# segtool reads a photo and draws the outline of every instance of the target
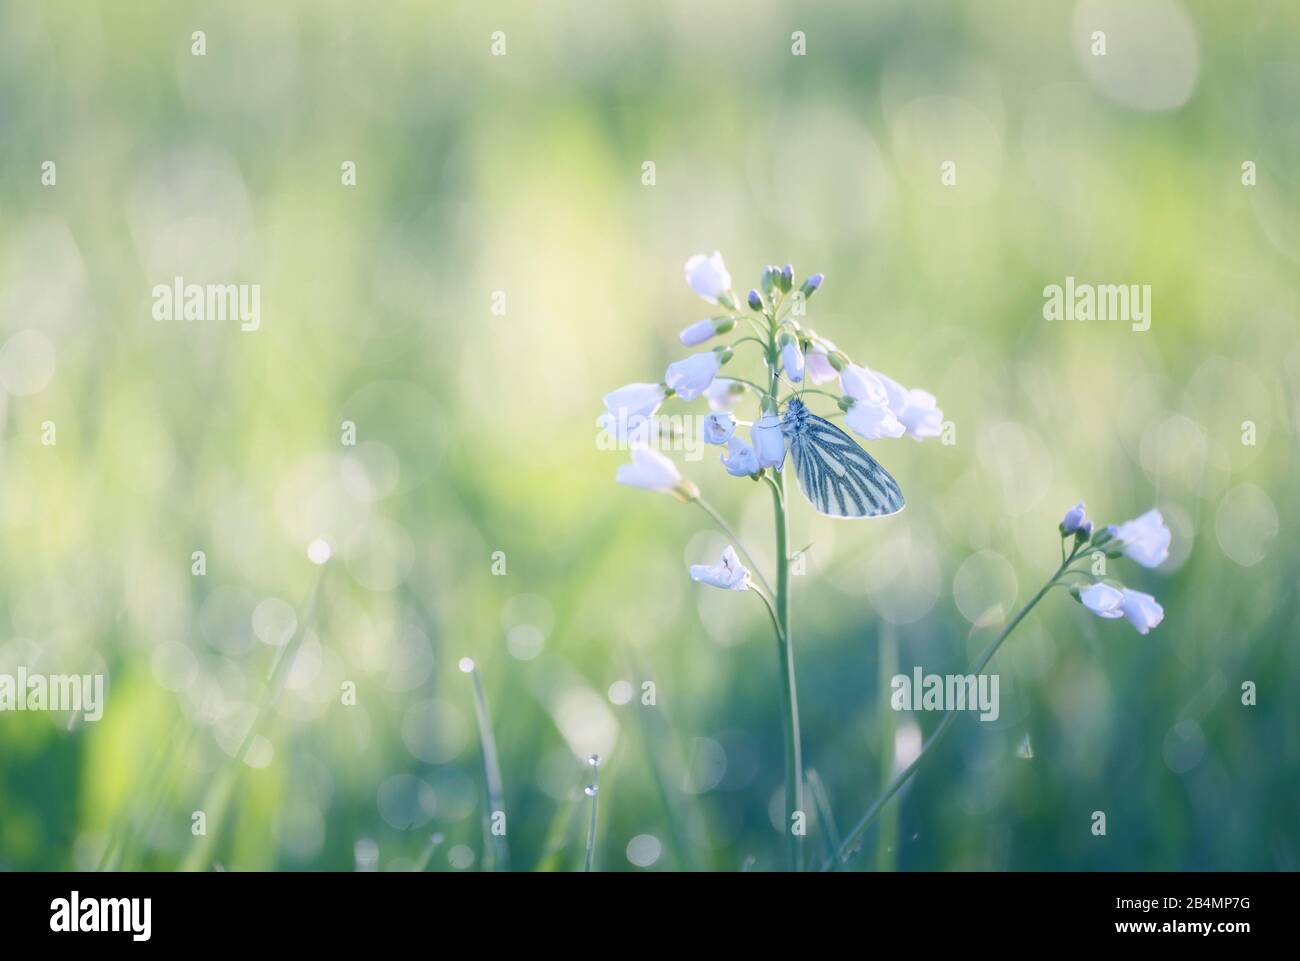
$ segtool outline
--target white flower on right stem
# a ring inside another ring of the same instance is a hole
[[[1125,588],[1122,592],[1122,613],[1143,636],[1163,621],[1164,612],[1162,607],[1152,595]]]
[[[1137,518],[1118,525],[1115,536],[1122,544],[1122,549],[1124,554],[1144,567],[1153,568],[1159,566],[1168,557],[1172,536],[1159,510],[1153,508]]]
[[[750,573],[741,563],[734,548],[729,544],[723,551],[718,563],[714,565],[691,565],[689,570],[692,580],[723,589],[740,591],[748,589]]]
[[[1116,619],[1124,616],[1123,604],[1124,598],[1121,591],[1104,583],[1094,583],[1080,590],[1078,594],[1078,600],[1089,610],[1101,617],[1108,619]]]

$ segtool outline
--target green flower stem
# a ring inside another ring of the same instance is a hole
[[[828,859],[822,866],[821,871],[829,871],[838,863],[845,863],[862,836],[884,807],[907,782],[945,734],[957,716],[957,711],[947,711],[935,731],[925,743],[915,759],[895,777],[848,834],[839,849],[837,858]],[[1026,616],[1057,582],[1085,545],[1076,545],[1053,575],[1013,617],[998,635],[979,656],[968,673],[979,674],[994,656],[1001,645]]]
[[[778,626],[777,633],[785,757],[785,821],[783,828],[786,839],[787,868],[792,871],[803,871],[803,835],[794,834],[794,814],[803,811],[803,780],[801,743],[790,612],[788,525],[786,510],[786,479],[783,471],[778,471],[775,476],[765,475],[772,489],[775,518],[777,581],[775,596],[775,622]],[[769,385],[764,410],[776,411],[779,388],[779,352],[777,344],[778,323],[776,317],[782,299],[777,293],[774,305],[765,312],[769,324],[766,359],[769,373]]]
[[[779,625],[778,640],[782,706],[784,717],[785,765],[785,825],[788,868],[793,871],[801,871],[803,867],[802,835],[793,833],[793,814],[803,811],[803,783],[799,716],[791,631],[789,575],[788,529],[785,507],[785,474],[781,472],[779,486],[774,486],[773,497],[776,522],[777,582],[775,613]]]
[[[766,392],[761,386],[749,380],[737,377],[727,377],[727,379],[740,384],[748,388],[760,396],[765,396]],[[754,338],[746,338],[749,339],[756,339]]]

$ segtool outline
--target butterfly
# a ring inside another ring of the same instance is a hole
[[[801,491],[818,512],[830,516],[853,518],[884,516],[900,512],[904,506],[904,498],[895,479],[851,437],[829,421],[810,412],[798,397],[791,397],[781,421],[781,429],[789,443],[789,449]]]

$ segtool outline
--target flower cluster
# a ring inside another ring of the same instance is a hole
[[[1066,512],[1060,526],[1062,538],[1074,537],[1075,545],[1072,556],[1086,552],[1100,551],[1108,558],[1127,557],[1145,568],[1156,568],[1168,557],[1172,536],[1159,511],[1154,509],[1120,525],[1112,525],[1094,532],[1092,523],[1087,519],[1085,505],[1081,502]],[[1071,586],[1071,594],[1091,612],[1105,619],[1126,618],[1143,636],[1162,622],[1165,611],[1152,595],[1102,580],[1095,580],[1089,584]]]
[[[811,274],[796,289],[793,266],[765,267],[758,285],[741,301],[732,289],[732,280],[720,252],[692,256],[684,266],[686,282],[705,300],[726,312],[694,322],[680,332],[680,343],[692,348],[736,330],[740,337],[670,363],[659,383],[632,383],[606,394],[600,425],[631,446],[633,463],[618,469],[618,482],[686,497],[685,483],[665,456],[645,450],[647,425],[664,402],[673,396],[688,402],[703,397],[711,411],[702,424],[702,440],[725,449],[720,459],[728,475],[757,478],[766,470],[782,470],[788,447],[779,413],[781,380],[797,391],[828,396],[837,403],[847,427],[869,440],[909,436],[918,441],[940,435],[944,416],[933,395],[922,389],[908,388],[882,373],[856,362],[805,323],[807,301],[823,285],[823,274]],[[745,344],[758,344],[766,366],[767,384],[719,375]],[[754,420],[737,419],[737,407],[748,392],[760,407]],[[839,391],[833,394],[819,387],[838,380]]]

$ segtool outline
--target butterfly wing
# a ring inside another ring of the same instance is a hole
[[[850,518],[886,516],[902,511],[905,500],[894,478],[851,437],[832,423],[805,410],[790,437],[790,452],[801,491],[818,512],[830,516]]]

